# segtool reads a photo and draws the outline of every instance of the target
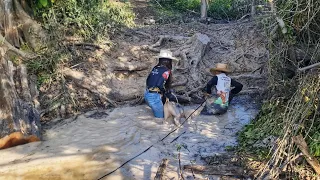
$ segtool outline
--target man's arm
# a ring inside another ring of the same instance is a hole
[[[214,76],[207,84],[205,88],[204,89],[205,92],[209,94],[213,93],[212,92],[211,90],[213,86],[217,85],[218,78],[216,77],[218,76]]]
[[[232,94],[236,94],[240,92],[242,90],[243,86],[242,84],[236,81],[231,79],[231,87],[234,87],[231,91]]]

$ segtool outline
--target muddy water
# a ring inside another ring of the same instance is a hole
[[[228,112],[221,116],[199,116],[192,119],[180,129],[170,135],[163,142],[157,142],[174,128],[173,123],[164,123],[160,120],[152,117],[151,111],[148,107],[144,105],[133,107],[118,108],[110,112],[106,111],[102,112],[90,112],[79,116],[75,119],[69,119],[58,123],[47,131],[45,135],[46,140],[42,142],[32,143],[0,151],[0,179],[97,179],[106,173],[110,172],[129,159],[148,148],[150,145],[155,144],[151,149],[104,179],[153,179],[160,163],[163,158],[169,159],[169,163],[165,177],[172,179],[178,179],[179,169],[177,154],[180,146],[181,161],[181,165],[193,163],[202,164],[201,157],[213,155],[224,152],[226,146],[231,146],[236,144],[236,133],[258,113],[257,105],[246,97],[240,97],[234,100]],[[187,173],[184,173],[186,177],[191,175]],[[197,106],[185,108],[195,108]],[[200,179],[205,177],[199,176]],[[175,139],[178,135],[179,139]]]

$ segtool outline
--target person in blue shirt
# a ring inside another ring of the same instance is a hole
[[[148,76],[146,82],[146,90],[144,94],[145,101],[146,101],[149,106],[152,110],[155,117],[160,118],[164,118],[164,106],[163,98],[166,94],[168,92],[171,90],[172,76],[172,62],[173,60],[177,60],[176,58],[172,56],[172,52],[168,50],[161,50],[159,55],[158,58],[159,62],[158,63],[152,70]]]
[[[210,72],[214,75],[212,79],[209,81],[204,89],[205,94],[208,98],[207,99],[204,107],[200,114],[205,115],[218,115],[223,114],[228,111],[227,110],[230,102],[234,96],[234,95],[239,93],[242,90],[243,86],[242,84],[234,80],[227,76],[227,75],[230,71],[227,65],[228,64],[218,63],[215,67],[210,69]],[[214,89],[213,93],[212,89]]]

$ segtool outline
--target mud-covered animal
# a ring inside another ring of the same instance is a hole
[[[196,109],[185,109],[183,106],[176,102],[172,101],[170,101],[167,97],[164,106],[164,121],[168,121],[171,117],[173,117],[173,121],[176,126],[178,126],[183,122],[182,119],[188,119],[189,120],[194,117],[199,115],[202,110],[204,107],[205,103],[202,104],[201,107],[200,107]]]
[[[166,101],[164,105],[164,121],[166,121],[171,117],[173,117],[173,121],[176,126],[178,126],[180,125],[180,121],[183,116],[184,112],[183,107],[177,103],[169,100],[170,99],[166,98]]]
[[[20,145],[32,142],[40,141],[40,139],[36,136],[35,135],[25,136],[20,132],[15,132],[0,139],[0,149],[4,149]]]

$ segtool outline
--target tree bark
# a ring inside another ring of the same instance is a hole
[[[40,118],[39,114],[37,110],[34,106],[32,102],[32,98],[29,87],[29,83],[25,66],[21,65],[20,67],[14,67],[13,63],[4,57],[4,52],[3,48],[0,48],[1,53],[0,56],[0,139],[1,144],[5,147],[0,147],[0,149],[10,147],[13,145],[25,144],[23,143],[29,142],[28,137],[31,136],[33,137],[31,142],[41,138],[41,131]],[[22,86],[18,87],[22,90],[17,90],[15,84],[21,84]],[[17,132],[21,134],[12,135],[12,134]]]
[[[20,43],[19,44],[19,39],[17,27],[14,24],[15,20],[14,19],[14,13],[13,1],[11,0],[4,0],[2,5],[4,6],[4,27],[5,39],[14,46],[17,47],[19,47]]]
[[[46,37],[40,24],[35,21],[26,13],[24,7],[28,10],[30,9],[25,1],[22,1],[22,6],[19,1],[15,0],[4,0],[0,2],[0,35],[3,34],[5,41],[9,43],[12,46],[18,48],[20,47],[22,43],[27,43],[32,49],[37,50],[41,48],[46,41]],[[1,41],[0,44],[4,44]]]
[[[205,20],[207,17],[208,2],[207,1],[209,0],[201,0],[201,20]]]

